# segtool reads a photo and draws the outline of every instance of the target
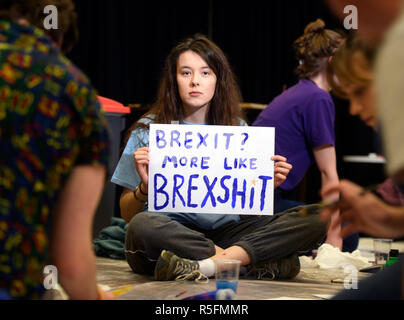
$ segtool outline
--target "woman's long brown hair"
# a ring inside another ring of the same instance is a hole
[[[203,58],[216,75],[217,79],[215,91],[214,95],[211,101],[207,116],[207,123],[213,125],[239,125],[240,119],[244,119],[243,113],[239,105],[242,99],[240,90],[227,58],[221,49],[204,35],[198,34],[186,39],[182,41],[175,47],[171,51],[166,59],[156,101],[151,109],[142,118],[154,115],[154,123],[168,124],[172,121],[177,121],[182,122],[184,118],[184,109],[182,101],[180,97],[177,82],[177,63],[180,55],[185,52],[190,50],[196,53]],[[141,122],[135,122],[128,130],[128,135],[137,127],[147,128],[149,126]]]

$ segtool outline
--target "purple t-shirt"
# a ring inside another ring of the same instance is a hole
[[[255,126],[264,126],[275,127],[275,154],[281,155],[287,157],[287,161],[294,166],[284,183],[280,187],[285,190],[291,190],[301,181],[309,167],[314,163],[313,149],[320,146],[327,145],[335,145],[335,139],[334,125],[335,115],[335,109],[333,101],[329,93],[317,87],[315,83],[310,80],[305,79],[301,79],[297,84],[291,87],[280,95],[274,98],[270,104],[263,110],[252,125]]]

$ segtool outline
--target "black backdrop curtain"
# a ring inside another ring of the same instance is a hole
[[[83,70],[88,74],[101,94],[125,103],[151,103],[154,99],[163,62],[170,49],[180,40],[197,32],[207,35],[220,46],[227,55],[238,78],[245,102],[267,103],[275,96],[280,93],[283,86],[291,86],[296,80],[293,71],[296,66],[292,46],[293,41],[302,34],[306,24],[320,17],[325,20],[327,27],[343,29],[341,24],[335,20],[321,0],[278,0],[274,1],[250,0],[246,1],[220,0],[187,1],[179,0],[165,1],[147,0],[75,0],[79,17],[80,42],[68,56]]]
[[[220,46],[227,55],[240,84],[244,101],[266,104],[282,91],[283,86],[289,87],[297,81],[294,70],[297,65],[292,46],[294,40],[302,34],[305,26],[320,17],[325,21],[327,28],[343,29],[342,24],[335,19],[322,0],[277,0],[273,1],[253,0],[215,0],[193,1],[173,0],[169,1],[145,0],[74,0],[79,17],[80,42],[68,56],[73,62],[87,74],[101,95],[126,104],[149,104],[154,101],[163,62],[169,51],[180,39],[198,32],[207,35]],[[380,152],[377,135],[357,118],[349,115],[347,102],[336,99],[336,138],[337,156],[340,176],[344,177],[346,172],[343,167],[342,156],[346,154],[366,154],[370,152]],[[346,177],[365,183],[355,176]],[[318,197],[317,191],[313,197]]]

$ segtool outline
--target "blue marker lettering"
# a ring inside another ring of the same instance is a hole
[[[257,165],[256,164],[257,158],[251,158],[250,161],[250,169],[253,170],[257,169]]]
[[[160,149],[164,148],[165,147],[167,143],[165,139],[164,140],[165,134],[166,133],[162,130],[156,130],[156,146]]]
[[[202,136],[199,132],[198,135],[200,139],[200,141],[197,147],[197,150],[203,143],[207,148],[206,138],[207,140],[208,134],[204,135],[206,136]]]
[[[173,162],[174,169],[175,167],[176,169],[178,165],[176,156],[171,156],[173,157],[167,156],[165,156],[162,164],[162,168],[165,168],[166,166],[167,161],[172,162]]]
[[[175,208],[175,204],[176,196],[177,194],[181,201],[183,206],[185,207],[186,205],[185,201],[181,194],[180,194],[179,190],[182,186],[184,183],[184,178],[182,175],[176,174],[175,174],[173,178],[174,180],[173,190],[172,207]],[[177,180],[180,179],[181,181],[180,185],[177,184]]]
[[[238,168],[241,169],[241,167],[247,168],[246,164],[245,163],[247,160],[247,158],[240,158],[239,161]]]
[[[192,139],[188,138],[188,135],[191,135],[192,137],[192,132],[186,132],[185,135],[185,139],[184,144],[185,148],[189,149],[192,148],[192,145],[189,144],[192,142]]]
[[[187,162],[187,158],[184,156],[180,158],[179,161],[180,165],[184,167],[185,165],[186,167]]]
[[[234,210],[236,203],[236,198],[237,196],[241,196],[241,207],[243,210],[245,206],[246,194],[246,181],[247,180],[243,179],[243,189],[242,191],[238,191],[238,183],[237,178],[234,178],[233,184],[232,197],[232,207]]]
[[[231,176],[230,175],[226,175],[221,178],[220,183],[221,186],[225,191],[224,199],[219,196],[218,195],[217,200],[221,203],[226,203],[229,199],[229,191],[228,187],[224,184],[224,181],[231,178]]]
[[[201,162],[201,169],[207,169],[209,168],[208,161],[211,158],[209,157],[202,157]]]
[[[181,143],[179,142],[180,132],[176,130],[172,130],[171,133],[171,137],[170,146],[173,147],[173,142],[176,142],[179,148],[180,146],[181,148]]]
[[[215,177],[212,183],[213,184],[209,184],[209,180],[207,176],[204,176],[203,178],[206,186],[207,188],[207,193],[205,197],[202,202],[201,207],[202,208],[205,206],[208,199],[208,197],[210,197],[212,204],[213,207],[216,207],[216,203],[215,198],[212,192],[213,189],[217,181],[217,177]]]
[[[196,165],[198,158],[196,157],[192,157],[190,161],[190,168],[195,167],[197,167],[197,163]]]
[[[272,177],[268,176],[258,176],[260,177],[258,178],[263,180],[262,190],[261,188],[260,210],[263,211],[265,199],[265,194],[266,190],[267,182],[268,181],[272,179]]]
[[[199,188],[195,186],[192,186],[192,180],[199,177],[199,174],[194,174],[189,177],[188,192],[187,206],[190,207],[196,208],[197,206],[197,204],[192,204],[191,201],[191,192],[192,190],[196,190]]]
[[[156,173],[154,177],[154,207],[156,210],[160,210],[165,208],[168,205],[169,201],[169,197],[168,193],[164,191],[165,186],[166,188],[167,183],[167,179],[161,174]],[[163,205],[159,206],[157,204],[157,194],[159,193],[164,195],[166,199]],[[160,177],[163,179],[163,183],[161,187],[159,188],[157,188],[157,183],[158,177]]]
[[[250,198],[249,207],[251,210],[254,204],[254,198],[255,190],[254,186],[252,186],[250,192]]]
[[[226,148],[226,151],[229,147],[230,141],[231,136],[235,135],[232,133],[223,133],[223,135],[227,137],[226,142],[225,150]]]
[[[224,169],[227,170],[231,170],[232,168],[233,167],[229,167],[227,163],[227,156],[224,160]]]

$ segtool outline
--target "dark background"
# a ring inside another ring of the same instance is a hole
[[[197,32],[205,34],[221,47],[227,55],[239,82],[245,102],[268,104],[276,95],[281,93],[284,86],[289,87],[296,83],[297,79],[293,71],[297,65],[292,47],[293,41],[299,37],[308,23],[320,17],[325,21],[327,28],[343,29],[342,24],[335,19],[322,0],[283,0],[265,1],[250,0],[246,1],[222,0],[187,1],[179,0],[164,1],[148,0],[75,0],[76,7],[79,17],[80,42],[68,56],[75,64],[87,74],[101,95],[118,101],[126,105],[131,104],[148,105],[154,101],[164,60],[170,50],[178,41]],[[335,98],[336,110],[336,144],[339,176],[349,178],[363,185],[381,181],[384,177],[383,166],[377,165],[351,167],[342,161],[342,155],[358,155],[372,152],[381,153],[377,135],[357,118],[349,115],[347,102]],[[306,178],[303,199],[312,202],[318,198],[319,178],[318,171],[314,167]],[[258,113],[248,113],[248,121],[252,122]],[[136,114],[128,117],[128,123],[140,116]]]
[[[164,1],[148,0],[75,0],[79,19],[80,41],[69,56],[91,79],[101,94],[126,104],[133,103],[149,103],[154,101],[156,91],[164,60],[170,50],[179,40],[198,32],[207,35],[222,48],[226,54],[238,78],[245,102],[268,103],[272,98],[280,93],[283,85],[291,86],[297,81],[293,71],[296,66],[292,44],[303,32],[305,26],[319,17],[323,18],[329,28],[342,28],[320,0],[286,0],[264,1],[205,0],[199,1],[168,0]]]

